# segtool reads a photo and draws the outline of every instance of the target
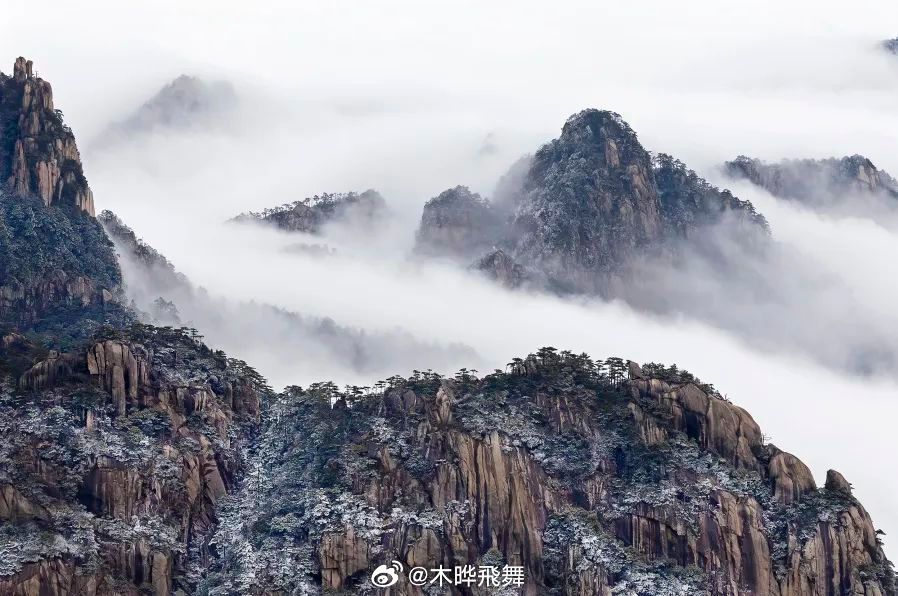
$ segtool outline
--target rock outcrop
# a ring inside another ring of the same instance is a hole
[[[587,357],[548,349],[509,363],[510,373],[496,373],[479,380],[464,370],[453,381],[425,372],[408,379],[395,377],[367,396],[343,394],[327,383],[288,390],[274,401],[252,465],[268,473],[259,484],[245,486],[233,507],[224,516],[215,540],[221,549],[209,572],[212,587],[249,585],[262,593],[292,593],[320,589],[368,594],[370,573],[377,565],[398,560],[406,571],[389,593],[427,594],[408,580],[408,569],[415,567],[514,566],[523,570],[521,585],[507,587],[508,594],[681,594],[783,596],[826,596],[834,594],[895,595],[895,579],[868,514],[832,473],[826,487],[818,490],[807,467],[796,458],[765,443],[759,427],[747,412],[722,398],[685,371],[663,377],[615,358],[597,365]],[[443,587],[453,594],[481,593],[472,588]]]
[[[79,154],[72,131],[63,123],[61,112],[54,108],[52,90],[49,83],[34,75],[32,62],[21,57],[15,61],[12,77],[0,74],[0,126],[4,133],[0,155],[0,176],[7,190],[17,195],[37,195],[47,205],[70,206],[94,215],[94,197],[83,173]]]
[[[360,193],[326,193],[260,212],[251,212],[239,215],[231,220],[238,223],[245,222],[255,222],[272,225],[282,230],[318,234],[326,224],[334,222],[354,223],[369,226],[373,224],[386,213],[386,202],[380,194],[370,189]]]
[[[817,160],[786,160],[776,163],[768,163],[742,156],[724,164],[726,173],[735,179],[745,179],[778,197],[807,203],[813,205],[829,205],[861,195],[872,195],[898,200],[898,182],[887,173],[878,169],[868,158],[858,155]]]
[[[62,354],[53,352],[26,371],[19,380],[19,389],[33,397],[24,402],[9,393],[9,387],[0,386],[0,424],[6,444],[0,458],[0,526],[0,593],[28,596],[147,594],[165,595],[192,592],[208,555],[208,536],[217,521],[216,504],[234,485],[242,467],[241,450],[259,419],[261,393],[265,391],[254,372],[210,350],[182,332],[140,326],[125,336],[98,340],[83,351]]]
[[[416,238],[416,250],[419,254],[458,257],[467,261],[489,249],[501,240],[503,231],[502,217],[485,199],[462,185],[448,190],[427,201],[424,207],[420,226]]]
[[[673,251],[677,242],[700,236],[708,226],[733,223],[767,235],[767,223],[750,204],[708,184],[678,161],[664,154],[654,157],[642,147],[634,131],[614,112],[587,109],[568,118],[559,137],[543,146],[532,156],[518,161],[499,184],[494,204],[461,187],[447,191],[426,203],[418,233],[418,246],[428,249],[422,252],[460,256],[469,260],[499,248],[521,266],[536,273],[544,285],[564,291],[608,293],[611,280],[620,277],[632,260]]]

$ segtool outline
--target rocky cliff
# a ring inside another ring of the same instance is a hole
[[[52,90],[49,83],[34,75],[32,62],[21,57],[15,61],[12,77],[0,73],[0,180],[4,181],[7,190],[18,195],[37,195],[47,205],[70,206],[94,215],[93,196],[82,170],[80,157],[72,131],[62,122],[62,113],[54,108]]]
[[[458,192],[458,188],[426,203],[418,234],[419,239],[449,237],[453,242],[429,243],[445,253],[459,254],[459,245],[482,255],[494,246],[501,249],[512,259],[554,287],[567,290],[605,293],[611,279],[621,275],[631,260],[672,250],[677,242],[699,235],[705,227],[735,222],[766,234],[766,222],[750,204],[712,186],[672,157],[662,154],[655,158],[643,148],[634,132],[616,112],[585,110],[568,118],[559,137],[539,149],[533,157],[518,161],[499,186],[495,204],[480,199],[475,210],[467,203],[440,200],[443,196]]]
[[[11,338],[0,351],[0,359],[7,360],[15,347],[19,355],[32,351],[37,362],[19,373],[17,383],[0,382],[0,427],[4,435],[0,464],[0,593],[20,596],[170,594],[191,592],[208,558],[208,536],[217,519],[216,503],[234,484],[242,465],[241,453],[260,416],[260,396],[268,389],[251,368],[211,350],[186,332],[140,326],[124,331],[107,331],[79,350],[62,354],[52,351],[44,357],[21,336]]]
[[[278,594],[331,590],[374,594],[369,578],[375,566],[399,560],[405,572],[388,594],[430,594],[408,580],[411,567],[517,566],[525,569],[522,587],[506,586],[506,594],[678,594],[812,596],[843,594],[895,595],[895,579],[868,515],[838,472],[829,471],[825,487],[818,488],[810,471],[799,459],[768,444],[751,416],[684,371],[653,365],[645,368],[613,358],[597,364],[587,357],[547,348],[481,379],[464,370],[451,380],[428,372],[393,378],[371,389],[340,392],[331,383],[289,388],[274,401],[262,435],[250,459],[255,475],[223,509],[208,586],[211,594],[249,593]],[[440,593],[477,594],[488,590],[466,585],[444,588]]]
[[[811,205],[829,205],[861,195],[878,196],[889,199],[898,199],[898,182],[886,172],[878,169],[869,159],[860,155],[818,160],[807,159],[799,160],[786,160],[776,163],[769,163],[743,156],[724,164],[726,173],[735,179],[744,179],[765,189],[777,197],[805,202]]]
[[[238,223],[255,222],[271,225],[286,231],[295,231],[318,235],[326,224],[335,222],[362,223],[367,226],[375,223],[377,219],[385,215],[386,203],[382,196],[374,190],[370,189],[360,193],[326,193],[259,212],[250,212],[239,215],[231,220]]]
[[[76,322],[64,313],[94,309],[94,319],[101,319],[107,315],[120,280],[120,273],[111,244],[94,218],[93,197],[82,171],[78,150],[71,130],[63,123],[61,113],[54,108],[50,84],[34,75],[32,63],[20,57],[15,63],[12,77],[0,74],[0,205],[0,328],[28,328],[39,324],[56,325]]]

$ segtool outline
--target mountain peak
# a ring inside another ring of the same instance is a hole
[[[32,195],[40,197],[45,205],[70,206],[94,215],[93,196],[83,172],[79,153],[72,130],[63,122],[61,111],[54,109],[51,84],[33,74],[33,62],[22,57],[15,60],[12,77],[0,73],[0,128],[6,133],[0,141],[0,178],[7,190],[17,195]]]

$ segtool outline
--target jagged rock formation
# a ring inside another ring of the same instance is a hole
[[[456,186],[427,201],[424,207],[421,224],[416,236],[416,251],[422,254],[452,256],[461,257],[467,260],[488,250],[501,238],[502,228],[502,217],[485,199],[463,186]]]
[[[460,246],[476,249],[499,247],[522,266],[540,273],[551,285],[567,290],[605,293],[610,279],[622,274],[631,259],[668,250],[676,242],[698,234],[704,227],[733,221],[766,234],[766,222],[748,202],[711,186],[680,162],[663,153],[654,159],[641,145],[632,129],[614,112],[586,110],[568,118],[560,137],[543,146],[533,157],[519,161],[502,181],[494,204],[479,200],[476,210],[467,203],[449,201],[436,218],[431,205],[452,190],[427,203],[418,234],[419,239],[448,235],[454,242],[431,242],[436,248],[458,255]]]
[[[272,225],[282,230],[303,232],[311,234],[319,234],[325,224],[339,221],[361,223],[367,225],[385,215],[386,203],[382,196],[374,190],[370,189],[360,193],[335,193],[318,195],[278,207],[265,210],[259,213],[251,212],[237,216],[231,221],[238,222],[257,222]]]
[[[50,84],[34,75],[31,61],[17,58],[12,76],[0,74],[0,233],[0,326],[28,328],[42,321],[51,324],[65,323],[63,312],[93,308],[99,318],[106,317],[121,276],[110,243],[93,217],[93,197],[82,171],[78,150],[71,130],[63,124],[60,111],[54,109]]]
[[[596,365],[587,357],[545,349],[509,364],[510,371],[478,379],[464,370],[453,381],[420,372],[408,379],[393,377],[366,395],[341,393],[330,383],[290,389],[275,399],[252,461],[256,475],[226,507],[214,541],[220,550],[209,577],[210,593],[293,593],[323,589],[373,594],[369,573],[378,564],[398,560],[405,566],[521,565],[526,571],[522,594],[677,594],[811,596],[838,594],[895,595],[895,579],[867,513],[832,472],[821,490],[800,460],[767,444],[752,417],[682,370],[631,365],[626,380],[620,358]],[[395,593],[424,594],[402,576]],[[450,593],[481,593],[476,590],[451,589]]]
[[[94,215],[94,199],[82,170],[79,154],[72,131],[62,122],[62,113],[54,108],[51,85],[41,78],[34,76],[32,62],[20,56],[15,62],[12,77],[0,73],[0,172],[0,179],[8,191],[18,195],[35,195],[41,198],[45,205],[71,206]]]
[[[82,350],[66,354],[51,353],[20,374],[17,391],[0,381],[0,426],[5,438],[0,460],[0,593],[25,596],[174,594],[190,592],[208,556],[207,536],[217,520],[216,504],[234,484],[241,465],[240,451],[258,421],[264,382],[244,364],[213,352],[185,332],[143,327],[98,338]]]
[[[817,160],[808,159],[798,160],[786,160],[776,163],[769,163],[743,156],[725,163],[725,172],[735,179],[744,179],[764,188],[775,196],[804,202],[813,205],[831,205],[839,201],[861,195],[871,195],[898,200],[898,182],[884,171],[878,170],[869,159],[860,155],[846,157]]]

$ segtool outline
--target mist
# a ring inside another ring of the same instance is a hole
[[[898,34],[898,7],[882,2],[763,2],[720,9],[712,2],[597,6],[592,3],[459,3],[434,5],[394,0],[373,6],[268,4],[240,7],[201,2],[177,8],[183,19],[169,19],[160,4],[86,2],[46,12],[39,38],[23,27],[8,31],[0,42],[6,61],[25,54],[54,86],[55,100],[77,135],[98,208],[110,208],[207,294],[206,302],[177,304],[213,345],[256,366],[276,387],[325,379],[365,384],[391,374],[431,368],[450,374],[462,366],[488,371],[543,345],[678,365],[691,371],[752,413],[772,442],[805,460],[821,484],[828,467],[843,472],[892,545],[898,532],[898,465],[889,457],[898,447],[890,427],[898,408],[894,381],[898,318],[894,313],[898,238],[891,209],[823,213],[777,199],[759,189],[722,178],[717,166],[741,153],[767,160],[864,154],[882,169],[898,175],[898,59],[877,50],[878,40]],[[768,218],[776,245],[764,259],[745,259],[745,277],[724,276],[697,258],[673,272],[646,265],[644,302],[606,302],[503,290],[460,267],[408,257],[424,201],[460,183],[489,197],[497,180],[516,159],[556,136],[567,116],[589,106],[619,111],[650,151],[671,153],[717,185],[729,187]],[[232,83],[238,104],[226,126],[149,133],[108,147],[90,143],[181,73]],[[326,192],[359,191],[375,187],[387,200],[393,217],[376,229],[332,227],[316,238],[224,223],[232,216]],[[296,243],[326,244],[334,253],[324,256],[287,250]],[[867,349],[878,358],[874,370],[844,364]],[[8,10],[12,22],[25,22],[33,7],[16,0]],[[329,344],[317,331],[328,320],[341,332]],[[363,361],[351,357],[358,346],[370,357]]]

